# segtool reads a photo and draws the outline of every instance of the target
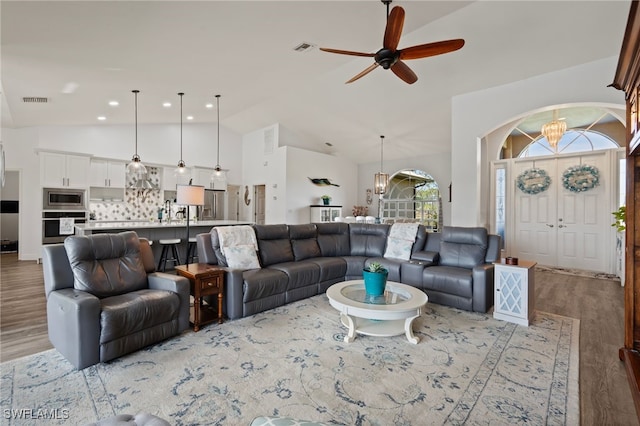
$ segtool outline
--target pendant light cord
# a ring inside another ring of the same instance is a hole
[[[383,173],[383,151],[384,135],[382,135],[380,136],[381,140],[381,163],[380,172]]]
[[[183,143],[183,103],[182,98],[184,94],[185,93],[181,92],[177,94],[180,96],[180,163],[184,162],[183,161],[182,153]]]
[[[134,95],[135,99],[135,155],[137,158],[138,152],[137,154],[138,136],[138,131],[137,133],[138,127],[138,111],[137,113],[138,105],[138,96],[139,90],[133,90]]]
[[[217,160],[216,169],[220,170],[220,164],[219,160],[220,152],[220,111],[219,107],[220,97],[221,95],[217,94],[219,95],[215,95],[217,102]]]

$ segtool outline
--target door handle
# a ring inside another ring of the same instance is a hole
[[[554,226],[553,224],[547,224],[545,225],[551,228],[555,227]]]
[[[567,226],[565,226],[561,224],[561,225],[558,226],[558,228],[563,228]]]

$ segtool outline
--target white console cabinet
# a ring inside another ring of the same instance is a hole
[[[517,265],[510,265],[503,262],[495,263],[494,276],[495,276],[494,301],[494,318],[507,321],[526,326],[528,326],[533,318],[535,311],[535,295],[534,268],[536,262],[520,260]]]
[[[342,216],[342,206],[328,205],[310,205],[310,219],[311,223],[326,222],[333,222],[336,217]]]

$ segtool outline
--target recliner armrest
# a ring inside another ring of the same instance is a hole
[[[430,251],[417,251],[411,255],[411,260],[418,260],[423,261],[430,262],[433,264],[438,264],[439,254],[438,252]]]
[[[203,233],[196,235],[196,241],[198,254],[198,258],[201,263],[205,263],[214,265],[218,263],[216,255],[211,243],[211,233]]]
[[[472,270],[473,284],[473,311],[485,313],[494,305],[494,265],[490,263],[475,266]]]
[[[82,369],[86,367],[100,362],[100,335],[101,331],[100,320],[101,305],[99,298],[89,293],[69,288],[50,292],[47,299],[47,309],[48,331],[50,340],[57,350],[78,369]]]
[[[190,295],[190,284],[188,279],[184,277],[161,272],[155,272],[147,275],[149,288],[151,289],[171,291],[178,294],[180,300],[179,331],[183,331],[189,328],[189,317]]]

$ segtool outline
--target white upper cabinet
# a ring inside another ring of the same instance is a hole
[[[124,188],[126,183],[126,165],[122,162],[94,159],[90,163],[90,186],[96,187]]]
[[[88,156],[84,156],[72,155],[48,152],[39,152],[40,162],[41,187],[67,187],[84,188],[88,186],[89,176],[89,167],[90,161]]]
[[[207,189],[222,190],[227,190],[227,184],[226,180],[222,181],[218,180],[212,181],[211,177],[214,171],[214,169],[194,167],[192,171],[193,184],[203,186]]]

